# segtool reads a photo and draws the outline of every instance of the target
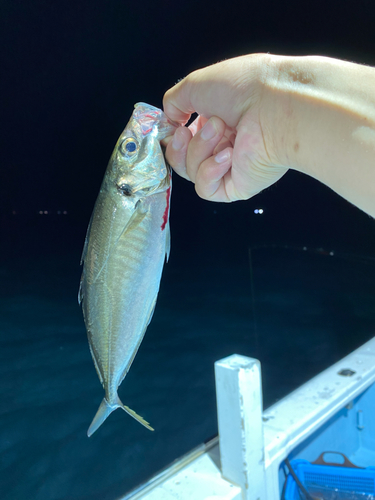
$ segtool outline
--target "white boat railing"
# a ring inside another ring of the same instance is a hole
[[[220,452],[223,478],[241,487],[244,500],[276,500],[280,499],[279,468],[281,463],[293,449],[310,436],[341,409],[350,404],[353,400],[375,382],[375,338],[374,338],[300,387],[262,413],[261,365],[256,359],[235,355],[226,358],[215,363],[216,388],[217,394]]]
[[[353,400],[375,382],[375,342],[374,338],[297,389],[263,412],[262,405],[261,368],[258,360],[238,355],[232,355],[215,363],[219,437],[193,451],[126,496],[121,500],[279,500],[281,489],[279,478],[280,466],[283,461],[294,449],[322,427],[331,418],[344,407],[351,408]],[[359,420],[356,428],[361,429],[362,424]]]

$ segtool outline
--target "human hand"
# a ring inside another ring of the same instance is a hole
[[[187,123],[192,113],[197,112],[198,116],[190,126],[178,128],[173,136],[163,141],[167,145],[166,156],[169,163],[178,174],[194,183],[199,196],[208,200],[220,202],[229,202],[250,198],[275,182],[288,170],[287,166],[281,164],[277,157],[269,127],[262,105],[265,89],[262,82],[266,72],[272,70],[272,56],[265,54],[256,54],[231,59],[193,72],[167,92],[164,97],[164,110],[169,118],[183,125]]]

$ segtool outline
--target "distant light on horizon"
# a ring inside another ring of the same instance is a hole
[[[56,211],[46,210],[39,210],[37,213],[41,215],[55,215],[53,214],[62,215],[67,215],[68,213],[68,211],[66,210],[59,210],[55,212]]]

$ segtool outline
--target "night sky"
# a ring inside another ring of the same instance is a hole
[[[1,85],[1,129],[0,208],[3,224],[14,210],[19,217],[29,217],[41,210],[67,210],[76,227],[77,239],[82,238],[113,146],[131,114],[134,102],[143,101],[160,107],[164,92],[190,71],[230,57],[253,52],[267,52],[292,55],[319,54],[375,65],[374,2],[299,2],[291,1],[239,2],[235,0],[227,4],[189,0],[151,2],[89,1],[62,2],[13,0],[1,2],[0,31]],[[198,199],[191,184],[174,176],[172,223],[177,234],[182,225],[181,237],[190,228],[199,232],[199,221],[215,210],[236,226],[235,219],[261,205],[267,207],[268,228],[263,228],[267,234],[277,231],[293,239],[296,231],[302,231],[302,238],[309,238],[312,234],[332,236],[332,243],[354,239],[366,243],[371,223],[368,218],[312,179],[290,171],[279,183],[249,202],[239,202],[230,207],[216,206]],[[348,238],[348,230],[355,232]]]

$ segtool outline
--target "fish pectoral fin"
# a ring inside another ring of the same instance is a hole
[[[116,403],[110,404],[104,397],[95,416],[87,432],[89,438],[103,423],[112,412],[118,408],[121,408],[127,413],[148,429],[152,431],[154,430],[149,424],[146,420],[145,420],[133,410],[126,406],[122,403],[118,396],[117,397]]]
[[[97,273],[93,280],[94,284],[98,278],[105,267],[111,255],[122,238],[130,231],[139,226],[146,216],[148,211],[143,209],[141,202],[139,199],[135,206],[134,211],[119,235],[112,245],[110,251],[107,256],[102,266]]]
[[[133,212],[131,216],[127,222],[120,235],[113,246],[114,249],[118,243],[124,236],[128,232],[139,226],[146,216],[149,211],[142,206],[141,199],[136,204]]]

